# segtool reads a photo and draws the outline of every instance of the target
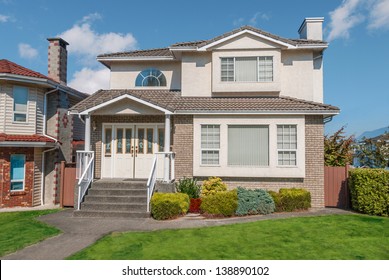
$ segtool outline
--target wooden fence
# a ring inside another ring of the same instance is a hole
[[[76,163],[65,163],[63,160],[61,163],[61,170],[60,191],[60,206],[63,207],[74,207],[74,196],[76,180]]]
[[[324,179],[325,191],[325,207],[333,207],[345,209],[350,209],[350,199],[349,190],[347,182],[349,166],[341,167],[335,167],[325,166],[325,175]]]

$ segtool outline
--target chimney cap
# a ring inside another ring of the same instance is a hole
[[[59,37],[54,37],[52,38],[48,38],[46,39],[50,42],[55,41],[59,41],[60,44],[65,46],[65,48],[67,44],[68,45],[70,44],[63,39]]]
[[[306,18],[305,18],[300,27],[298,31],[298,33],[301,33],[302,29],[306,26],[307,23],[318,22],[322,23],[324,21],[324,17],[308,17]]]

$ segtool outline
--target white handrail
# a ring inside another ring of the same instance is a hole
[[[93,180],[94,174],[94,152],[92,151],[77,151],[77,164],[78,186],[78,203],[77,210],[80,210],[80,206],[83,198],[90,184]]]

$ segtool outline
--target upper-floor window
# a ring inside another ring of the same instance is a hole
[[[13,89],[13,97],[14,101],[13,112],[13,121],[22,122],[26,122],[27,120],[27,113],[28,93],[28,88],[16,86]]]
[[[148,68],[139,73],[136,79],[135,86],[138,87],[162,87],[166,86],[166,79],[164,75],[160,70],[153,68]]]
[[[221,81],[224,82],[273,82],[273,56],[259,56],[257,57],[229,57],[221,58]]]

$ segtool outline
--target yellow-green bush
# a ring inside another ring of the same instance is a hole
[[[218,193],[216,192],[226,191],[227,189],[227,187],[225,183],[223,183],[221,178],[217,177],[211,177],[207,179],[209,180],[204,180],[202,186],[201,195],[204,196],[212,195]]]
[[[290,188],[291,189],[281,188],[278,193],[273,191],[268,191],[272,197],[274,201],[275,205],[275,212],[291,212],[297,210],[306,210],[311,207],[311,197],[310,192],[304,189]]]
[[[350,176],[348,180],[350,189],[352,208],[360,212],[371,215],[389,216],[389,171],[381,169],[355,169],[350,171]]]
[[[201,211],[210,214],[214,215],[233,216],[236,211],[238,204],[238,198],[236,189],[231,191],[220,191],[213,194],[202,197],[202,202],[200,206]]]
[[[151,213],[153,217],[158,220],[161,220],[173,218],[183,214],[186,214],[189,208],[189,204],[190,200],[188,195],[183,193],[154,193],[151,199]]]

